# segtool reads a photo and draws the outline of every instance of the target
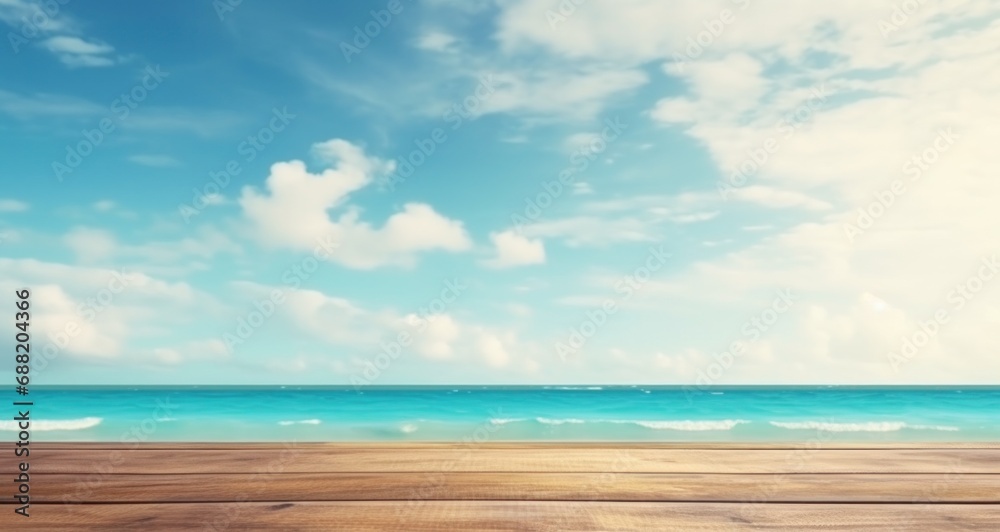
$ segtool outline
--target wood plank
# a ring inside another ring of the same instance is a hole
[[[1000,473],[1000,449],[911,449],[855,450],[800,449],[796,450],[616,449],[539,448],[528,451],[520,449],[469,448],[408,449],[404,450],[351,448],[326,450],[309,448],[213,450],[136,450],[128,451],[31,449],[31,471],[35,473],[164,474],[253,472],[268,468],[289,473],[406,472],[533,472],[734,473],[932,473],[955,472],[965,474]],[[19,459],[10,452],[0,455],[0,471],[13,471]]]
[[[0,518],[0,529],[19,530],[280,530],[340,530],[361,531],[404,530],[418,532],[448,530],[479,531],[543,531],[566,530],[583,531],[718,530],[841,531],[874,530],[970,530],[995,531],[1000,519],[1000,505],[865,505],[768,504],[753,508],[739,504],[711,503],[573,502],[446,501],[425,501],[412,507],[389,502],[213,503],[143,504],[32,505],[29,519],[5,511]]]
[[[258,501],[449,500],[582,500],[679,502],[690,501],[739,502],[745,501],[846,503],[855,502],[907,503],[929,501],[955,503],[963,502],[1000,503],[1000,475],[955,476],[950,474],[874,475],[827,474],[823,475],[785,475],[569,473],[286,473],[262,475],[240,474],[144,475],[62,475],[40,474],[32,477],[32,502],[128,502],[132,503]]]

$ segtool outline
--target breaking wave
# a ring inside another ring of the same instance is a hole
[[[300,424],[317,425],[322,422],[318,419],[305,419],[307,420],[291,421],[279,421],[278,424],[282,426],[294,425],[295,424]]]
[[[528,420],[525,418],[494,418],[490,419],[490,423],[494,425],[504,425],[510,423],[525,421]]]
[[[675,421],[636,421],[630,422],[644,427],[659,430],[703,431],[714,430],[730,430],[736,426],[742,424],[751,423],[746,420],[730,420],[709,421],[695,421],[691,420]]]
[[[547,425],[584,424],[629,424],[655,430],[701,431],[722,430],[730,430],[738,425],[750,423],[750,421],[738,419],[712,420],[616,420],[608,419],[586,420],[574,418],[552,418],[536,417],[533,421]],[[497,418],[489,420],[492,425],[504,425],[512,423],[532,421],[528,418]]]
[[[98,426],[102,422],[102,418],[94,417],[66,420],[39,420],[30,422],[30,430],[35,431],[84,430]],[[17,431],[21,430],[18,425],[19,421],[0,421],[0,430]]]
[[[539,418],[535,418],[536,421],[543,424],[553,425],[572,424],[582,424],[586,422],[585,420],[577,419],[573,418],[559,419],[554,419],[538,417]]]

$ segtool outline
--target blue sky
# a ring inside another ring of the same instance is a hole
[[[1000,313],[994,275],[997,181],[991,177],[998,101],[997,8],[988,2],[858,2],[790,7],[773,1],[421,1],[332,3],[176,2],[151,5],[0,0],[6,38],[0,60],[0,129],[5,149],[0,211],[0,289],[31,288],[36,383],[223,383],[395,384],[400,383],[955,383],[995,381]]]

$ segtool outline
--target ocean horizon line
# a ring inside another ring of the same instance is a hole
[[[364,385],[342,384],[192,384],[181,383],[177,384],[35,384],[32,388],[42,390],[49,389],[122,388],[126,389],[183,388],[213,389],[226,388],[266,388],[325,389],[415,389],[420,388],[433,389],[466,388],[487,389],[508,389],[517,388],[536,389],[540,388],[559,389],[615,389],[638,388],[688,390],[693,389],[699,391],[708,390],[789,389],[827,389],[831,388],[854,389],[1000,389],[1000,384],[728,384],[710,385],[688,384],[620,384],[587,383],[511,384],[368,384]]]

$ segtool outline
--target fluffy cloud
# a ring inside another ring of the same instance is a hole
[[[0,22],[4,22],[14,30],[7,35],[15,54],[38,35],[49,36],[39,42],[40,47],[52,53],[64,64],[71,67],[102,67],[114,65],[120,59],[111,55],[116,50],[111,45],[78,37],[81,25],[59,8],[59,5],[43,5],[27,0],[5,0],[0,3]]]
[[[451,51],[457,40],[454,36],[444,32],[438,31],[430,31],[421,35],[417,41],[416,46],[421,49],[428,50],[441,53]]]
[[[543,242],[538,239],[529,239],[513,231],[509,230],[489,235],[495,249],[495,257],[483,262],[486,266],[494,268],[505,268],[524,265],[541,264],[545,262],[545,251]]]
[[[166,282],[137,272],[72,266],[28,259],[0,259],[0,288],[7,294],[30,286],[31,293],[31,328],[40,354],[38,371],[51,367],[63,367],[62,354],[68,355],[69,359],[95,361],[115,359],[136,362],[134,357],[125,358],[131,337],[156,338],[173,334],[171,328],[191,318],[193,309],[197,308],[203,319],[219,307],[213,299],[195,290],[185,283]]]
[[[246,218],[253,226],[256,238],[265,245],[306,251],[315,249],[321,241],[331,241],[337,243],[329,258],[351,268],[368,269],[390,264],[411,265],[417,253],[436,250],[459,252],[471,249],[471,242],[461,222],[444,217],[427,204],[407,203],[401,211],[390,216],[380,229],[360,220],[361,210],[347,204],[348,195],[370,184],[375,176],[391,172],[395,165],[366,155],[361,148],[343,140],[335,139],[315,146],[314,151],[324,162],[336,165],[317,174],[310,173],[302,161],[293,161],[274,164],[266,182],[267,193],[263,193],[250,186],[244,188],[239,202]],[[328,211],[341,209],[341,215],[333,220]]]
[[[503,367],[510,363],[511,358],[500,338],[492,334],[484,334],[479,338],[478,347],[486,363],[492,367]]]
[[[75,67],[101,67],[115,65],[116,59],[108,54],[114,52],[114,47],[103,43],[89,42],[74,36],[56,36],[41,42],[42,47],[57,55],[62,62],[68,66]]]
[[[945,304],[945,294],[998,249],[989,229],[1000,225],[1000,211],[991,206],[1000,195],[990,143],[1000,135],[994,116],[1000,111],[995,35],[1000,26],[995,7],[984,1],[921,2],[915,12],[894,15],[893,7],[858,1],[822,4],[790,4],[771,1],[660,2],[649,0],[581,4],[554,23],[542,15],[553,6],[541,0],[522,0],[505,4],[496,36],[507,50],[522,51],[540,47],[575,64],[619,61],[619,68],[659,61],[665,73],[683,82],[684,93],[669,92],[649,108],[649,118],[704,145],[715,164],[726,192],[724,202],[717,190],[688,193],[689,204],[727,208],[740,203],[767,210],[796,209],[801,212],[781,232],[719,258],[699,262],[651,282],[631,303],[684,300],[722,313],[758,293],[789,287],[805,295],[793,328],[760,341],[756,349],[769,354],[750,360],[730,375],[731,382],[895,382],[963,381],[995,367],[996,340],[987,332],[998,317],[989,304],[997,302],[995,287],[988,287],[945,328],[901,377],[885,360],[889,351]],[[580,217],[540,225],[525,235],[552,237],[582,223]],[[726,8],[732,16],[716,37],[706,31]],[[663,207],[650,207],[666,217],[685,202],[675,196]],[[639,201],[604,201],[604,214],[623,212],[614,202],[641,205]],[[681,359],[663,354],[658,363],[675,368]],[[708,36],[698,47],[690,44],[702,33]],[[868,302],[881,301],[876,311]]]
[[[297,288],[268,286],[237,281],[234,285],[239,295],[238,300],[249,302],[265,299],[276,289],[282,292],[283,302],[274,307],[272,315],[279,323],[272,330],[300,332],[327,345],[337,347],[334,352],[324,357],[312,357],[307,364],[311,367],[318,365],[340,368],[337,372],[344,373],[347,359],[361,373],[378,359],[383,371],[388,361],[406,366],[433,364],[447,364],[474,372],[484,368],[505,369],[517,372],[538,369],[530,359],[541,351],[536,345],[520,341],[514,331],[461,320],[450,310],[434,313],[425,310],[402,314],[391,308],[375,309],[365,307],[355,302],[319,291]],[[266,342],[268,325],[264,323],[254,328],[255,342]]]

